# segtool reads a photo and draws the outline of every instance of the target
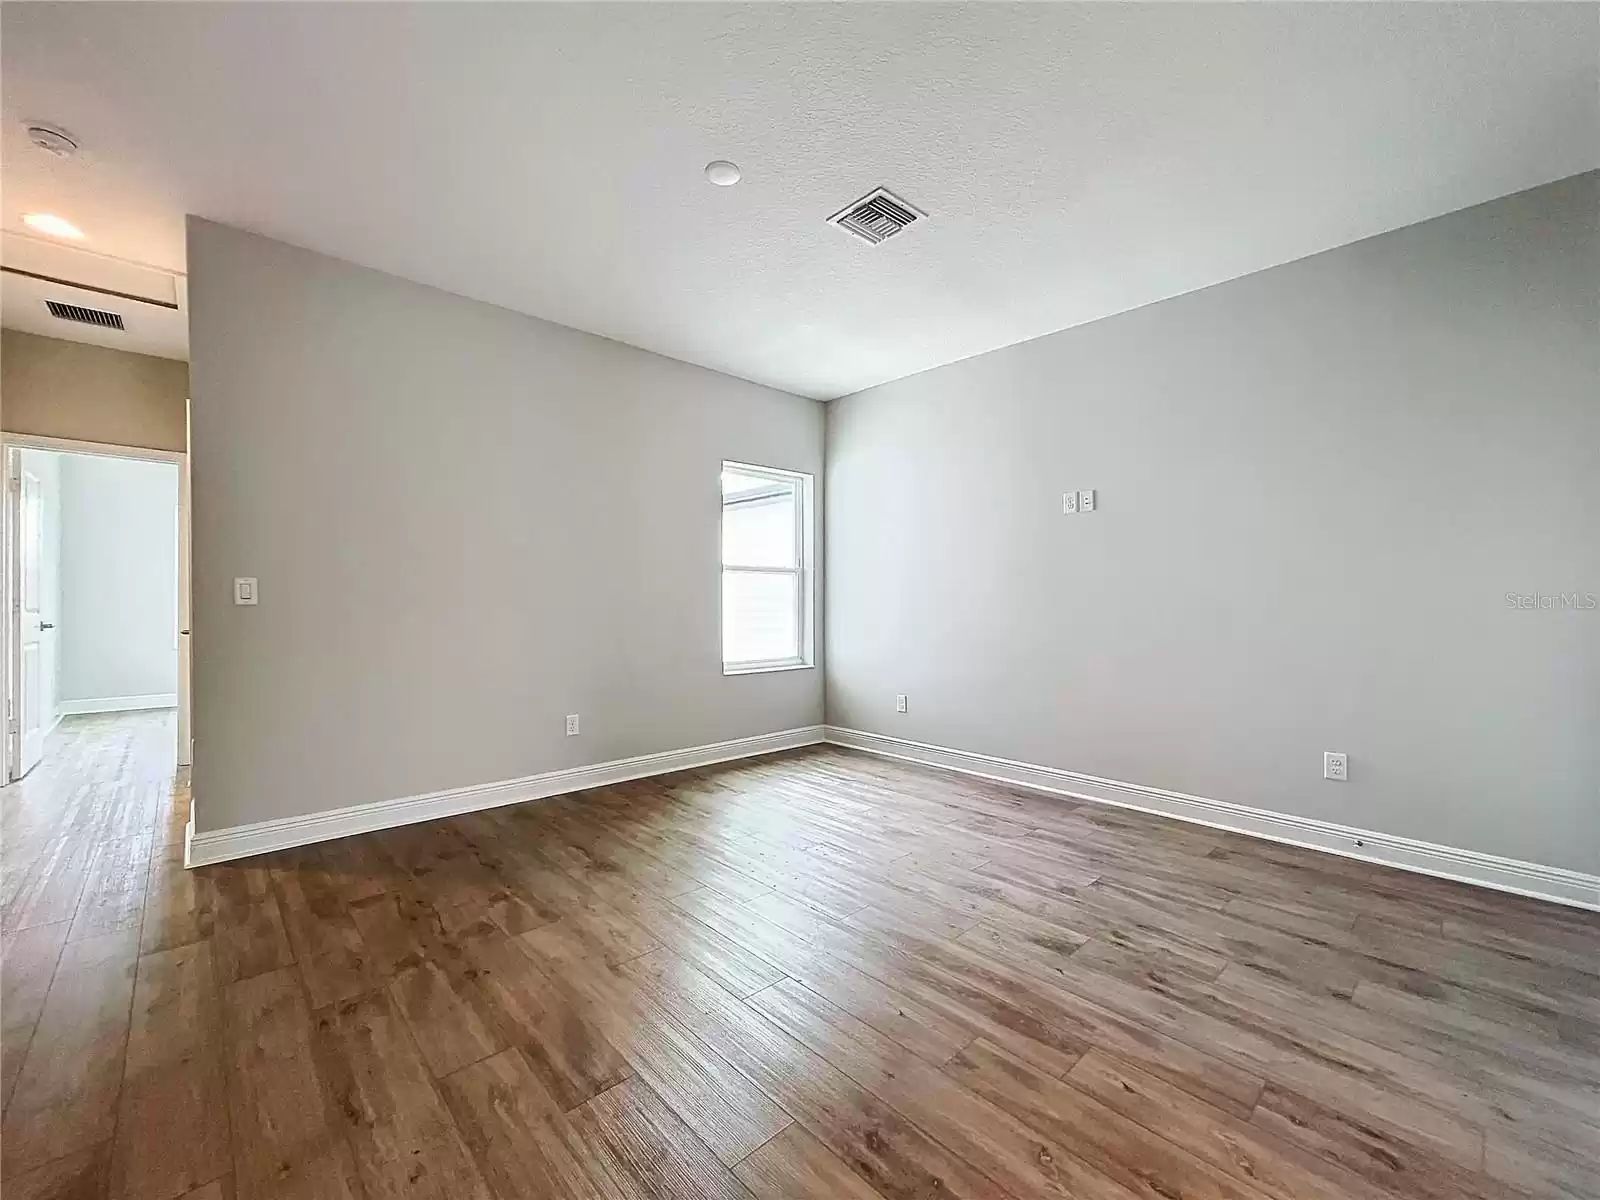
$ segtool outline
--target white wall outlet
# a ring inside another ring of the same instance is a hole
[[[1062,508],[1063,514],[1068,515],[1077,513],[1079,508],[1079,500],[1077,491],[1072,491],[1063,494],[1063,499]]]
[[[1094,489],[1085,489],[1078,492],[1078,508],[1080,512],[1093,512],[1096,507],[1096,498]]]
[[[1324,752],[1323,774],[1325,779],[1342,782],[1347,780],[1348,776],[1347,755],[1341,752]]]
[[[565,730],[566,736],[577,736],[580,732],[580,718],[579,714],[567,714],[565,720]]]
[[[256,605],[258,601],[258,582],[256,578],[236,577],[233,582],[234,600],[235,605]]]
[[[907,703],[907,696],[903,694],[897,694],[895,698],[895,704],[896,712],[900,714],[904,714],[908,712]]]

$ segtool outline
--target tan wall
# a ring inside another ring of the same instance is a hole
[[[73,342],[7,329],[0,333],[0,390],[5,397],[0,419],[6,432],[183,452],[187,447],[188,366],[183,362]]]

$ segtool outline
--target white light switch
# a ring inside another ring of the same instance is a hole
[[[1092,488],[1079,491],[1078,508],[1080,512],[1094,512],[1096,505],[1095,492]]]
[[[234,601],[236,605],[256,605],[258,593],[257,578],[235,577],[234,582]]]

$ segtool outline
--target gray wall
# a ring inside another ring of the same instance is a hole
[[[832,723],[1580,870],[1600,871],[1600,611],[1512,610],[1505,593],[1600,592],[1600,243],[1600,176],[1591,173],[1202,291],[882,386],[828,407],[827,710]],[[1097,513],[1063,517],[1063,490],[1097,488]],[[1349,754],[1349,783],[1321,780],[1323,750]],[[894,714],[894,693],[909,695],[909,713]]]
[[[821,405],[201,220],[190,220],[188,255],[191,320],[195,790],[198,829],[212,829],[814,724],[822,715],[820,670],[724,678],[719,651],[719,462],[726,457],[817,474],[820,494],[824,420]],[[232,577],[259,577],[259,606],[232,605]],[[583,734],[564,737],[563,715],[581,713]]]
[[[178,466],[172,463],[64,453],[61,461],[62,544],[61,548],[62,616],[60,700],[98,700],[157,695],[176,695],[178,688],[177,609],[177,544]]]

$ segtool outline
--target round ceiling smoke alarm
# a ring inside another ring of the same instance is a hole
[[[27,134],[31,143],[35,146],[55,156],[64,158],[73,156],[78,151],[78,143],[71,135],[58,128],[43,124],[32,124],[27,127]]]
[[[740,168],[734,163],[724,160],[716,160],[707,164],[704,171],[706,178],[716,186],[731,186],[739,182],[741,175]]]

